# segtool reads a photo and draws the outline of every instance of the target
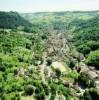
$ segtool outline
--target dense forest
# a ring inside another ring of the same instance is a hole
[[[99,58],[99,53],[98,55],[99,49],[98,51],[99,47],[99,15],[89,20],[85,21],[82,25],[82,26],[75,30],[74,38],[75,44],[79,52],[83,53],[87,58],[88,58],[86,63],[89,65],[96,66],[98,69],[99,63],[98,64]],[[91,53],[92,52],[94,53]]]
[[[15,29],[19,27],[23,28],[30,27],[31,26],[30,22],[27,21],[23,18],[16,12],[0,12],[0,28],[9,29]]]
[[[53,12],[31,13],[22,13],[20,14],[16,12],[0,12],[0,100],[99,100],[99,11],[90,11],[82,12],[77,11],[73,12]]]

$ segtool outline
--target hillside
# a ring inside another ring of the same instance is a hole
[[[0,12],[0,28],[10,29],[14,29],[20,26],[27,27],[31,26],[31,24],[22,17],[16,12]]]
[[[22,18],[22,23],[17,20],[13,20],[17,23],[17,27],[20,25],[24,26],[23,22],[28,24],[27,19],[32,25],[25,24],[27,28],[21,30],[18,28],[15,31],[8,23],[9,29],[7,29],[4,27],[0,29],[0,100],[98,100],[99,98],[99,68],[98,70],[99,64],[99,40],[98,42],[99,34],[98,32],[99,28],[99,11],[93,11],[91,12],[50,12],[30,14],[21,14],[26,20]],[[14,19],[16,15],[18,16],[15,12],[10,12],[11,19]],[[6,24],[5,16],[1,18]],[[13,24],[11,20],[11,25]]]
[[[87,52],[86,51],[85,54],[88,53],[86,54],[90,53],[91,50],[92,51],[93,51],[99,48],[99,39],[98,41],[99,37],[99,15],[97,15],[97,16],[89,20],[85,21],[84,20],[81,26],[80,25],[77,25],[81,27],[78,27],[74,32],[74,38],[75,44],[78,48],[79,50],[82,48],[79,48],[84,46],[90,49],[89,50],[89,52]],[[83,54],[84,52],[84,51],[81,51]]]
[[[33,13],[28,13],[24,14],[26,13],[21,14],[24,18],[32,23],[32,24],[37,25],[40,27],[45,27],[43,28],[49,27],[54,29],[55,30],[59,30],[59,31],[61,30],[66,31],[71,29],[75,29],[75,25],[76,26],[81,23],[85,20],[90,19],[94,17],[99,14],[99,11],[92,11],[86,12],[88,11],[83,12],[77,11],[72,12],[68,11],[69,12],[49,12]]]

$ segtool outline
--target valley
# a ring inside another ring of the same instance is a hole
[[[99,11],[76,11],[74,12],[53,12],[31,13],[27,13],[7,12],[0,12],[0,100],[99,100]]]

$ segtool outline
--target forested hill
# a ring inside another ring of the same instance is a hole
[[[46,27],[51,29],[58,30],[58,31],[62,30],[63,33],[63,31],[67,32],[65,31],[72,29],[70,30],[74,30],[76,27],[77,25],[77,28],[79,24],[80,25],[82,26],[82,22],[83,24],[85,20],[87,20],[91,19],[99,14],[99,11],[82,11],[84,12],[76,11],[68,11],[66,12],[47,12],[31,13],[25,13],[21,14],[25,19],[30,21],[34,26],[36,25],[37,27],[45,29]]]
[[[76,43],[77,47],[79,44],[81,47],[82,43],[83,45],[88,44],[87,47],[90,47],[88,45],[90,44],[91,48],[91,50],[94,50],[98,48],[94,47],[91,47],[97,45],[98,45],[99,48],[99,42],[98,43],[99,39],[98,41],[99,37],[99,15],[97,15],[97,16],[89,20],[85,21],[82,21],[84,22],[80,25],[78,24],[80,27],[77,29],[76,29],[74,33],[75,33],[74,36]],[[94,44],[94,42],[97,42],[97,44]],[[89,43],[90,41],[91,43],[91,44]]]
[[[86,61],[88,65],[95,66],[99,69],[98,65],[99,67],[99,15],[97,15],[97,16],[89,20],[85,21],[83,21],[83,23],[79,25],[79,23],[78,26],[81,26],[79,28],[74,31],[74,38],[75,44],[79,52],[83,53],[86,57],[87,59],[87,61]]]
[[[29,27],[31,24],[23,18],[16,12],[0,12],[0,28],[5,28],[10,29],[8,28],[13,29],[14,29],[20,26]]]
[[[97,29],[95,28],[99,27],[99,14],[96,15],[96,16],[89,20],[83,21],[83,23],[80,22],[80,24],[78,23],[79,30],[80,30],[83,29],[81,30],[89,28],[90,29],[95,29],[93,28]],[[79,28],[79,26],[80,26],[80,27]],[[77,29],[77,31],[78,31],[78,30]]]
[[[98,13],[99,15],[99,11],[65,11],[63,12],[45,12],[31,13],[22,13],[21,15],[26,19],[31,20],[36,18],[36,19],[40,18],[41,19],[45,18],[45,19],[49,18],[50,19],[55,18],[53,17],[57,18],[60,17],[58,18],[62,17],[65,17],[65,19],[70,18],[77,18],[79,15],[80,20],[82,17],[83,19],[87,18],[88,20],[89,17],[93,17],[97,15]]]

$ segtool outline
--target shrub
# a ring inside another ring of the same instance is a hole
[[[49,95],[50,91],[49,88],[45,88],[44,90],[46,95]]]
[[[20,100],[20,96],[19,93],[12,93],[10,94],[4,94],[0,95],[0,100]]]
[[[90,91],[85,91],[84,96],[84,100],[92,100],[92,98],[89,92]]]
[[[88,86],[89,88],[90,84],[90,81],[88,76],[86,76],[88,75],[82,72],[79,76],[78,79],[78,81],[82,84],[87,87]]]
[[[0,60],[0,71],[5,71],[6,69],[3,63],[3,61],[1,57]]]
[[[97,50],[95,51],[90,53],[86,61],[87,64],[93,66],[94,66],[99,69],[99,50]]]
[[[50,84],[51,92],[53,95],[56,95],[57,87],[57,85],[53,83]]]
[[[24,89],[26,95],[32,95],[34,91],[34,89],[32,85],[27,85]]]
[[[35,91],[36,94],[38,94],[42,91],[37,87]]]
[[[5,66],[0,66],[0,71],[4,72],[6,70]]]
[[[75,70],[71,72],[67,75],[70,77],[74,79],[78,79],[79,73],[78,75],[77,70],[76,72]]]
[[[45,96],[45,93],[43,91],[41,92],[40,93],[36,95],[37,100],[44,100]]]
[[[14,75],[17,75],[18,73],[18,69],[14,69],[14,72],[13,70]]]
[[[73,69],[75,67],[76,61],[74,59],[70,59],[69,67]]]
[[[99,90],[95,88],[91,88],[89,91],[90,94],[93,100],[99,100]]]
[[[70,93],[71,92],[69,88],[64,87],[63,85],[59,85],[59,91],[61,91],[65,97],[68,97]]]
[[[99,48],[99,41],[88,41],[87,44],[91,49],[91,50],[95,50]]]
[[[2,100],[6,100],[6,96],[7,95],[4,94],[0,95],[2,97],[0,99]]]
[[[51,59],[47,59],[47,64],[49,67],[52,63],[52,60]]]
[[[58,79],[59,79],[61,75],[61,71],[59,69],[55,69],[55,72]]]
[[[90,53],[91,49],[91,48],[86,45],[79,45],[81,46],[77,47],[77,50],[85,55]]]
[[[0,92],[1,94],[4,90],[3,84],[1,82],[0,84]]]
[[[52,94],[51,96],[51,100],[55,100],[55,96],[57,96]]]
[[[11,95],[11,100],[20,100],[20,95],[17,93],[13,93],[15,94]]]

